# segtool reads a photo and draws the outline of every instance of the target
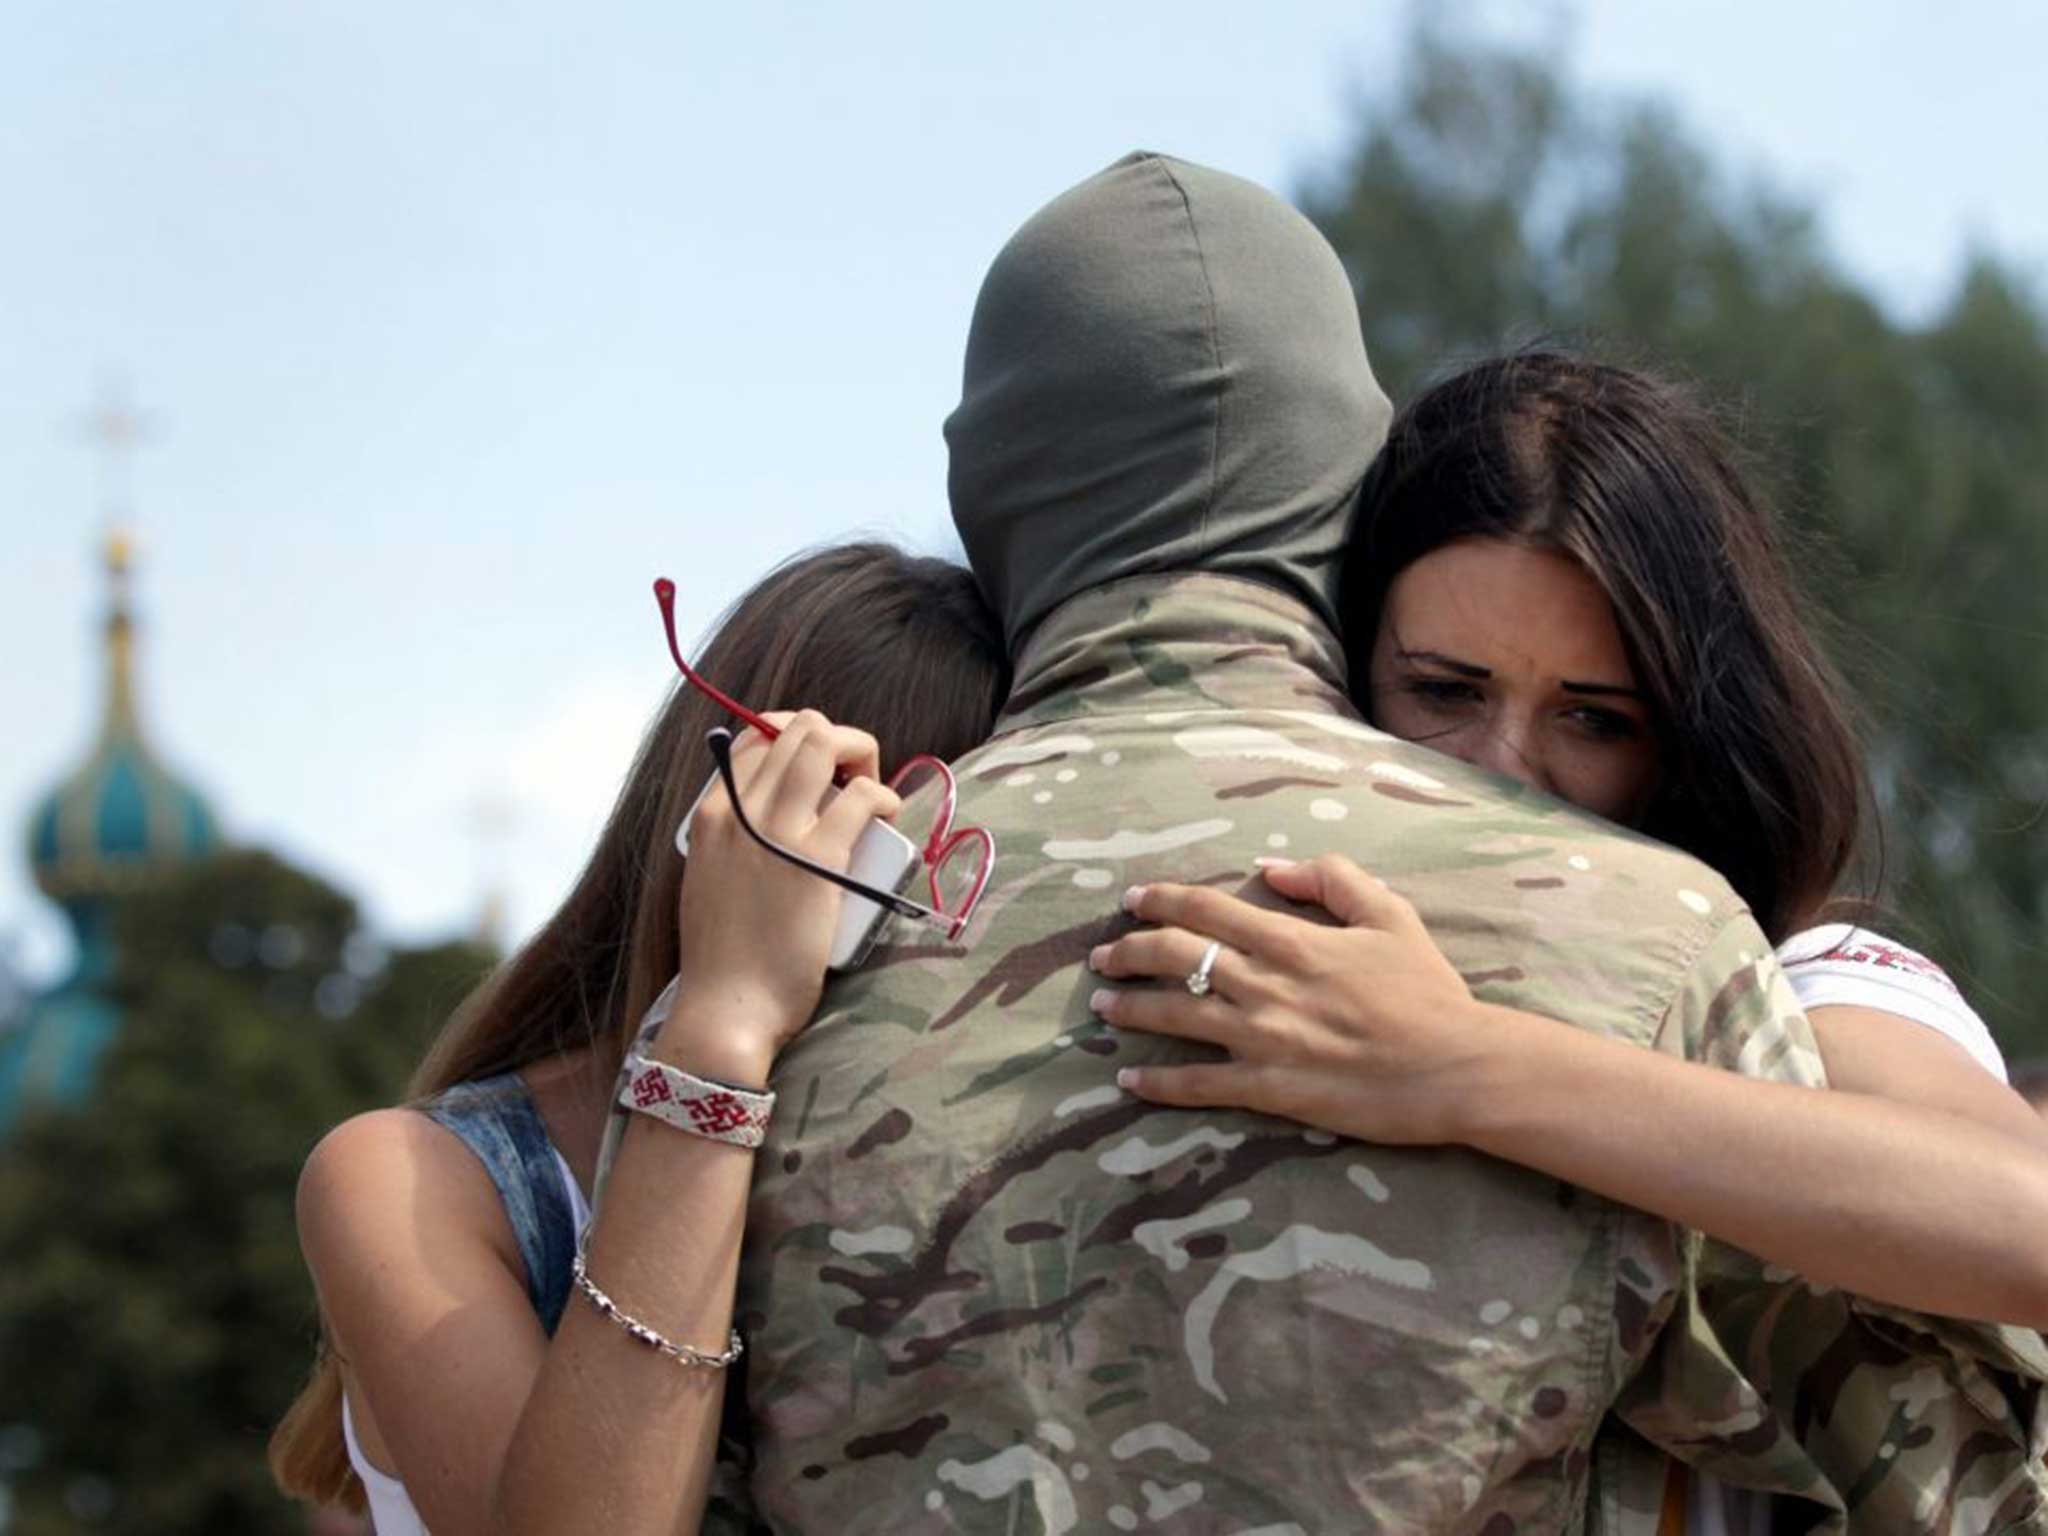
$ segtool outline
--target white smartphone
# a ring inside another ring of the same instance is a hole
[[[847,872],[852,878],[880,890],[896,892],[919,859],[917,845],[880,818],[872,819],[856,844]],[[865,960],[889,912],[869,899],[845,891],[827,966],[836,972],[856,968]],[[688,857],[689,830],[699,806],[719,779],[713,775],[677,828],[675,841],[678,851]]]

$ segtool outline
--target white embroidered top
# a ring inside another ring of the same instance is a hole
[[[1803,931],[1780,945],[1777,955],[1802,1006],[1809,1009],[1832,1004],[1863,1006],[1887,1012],[1937,1031],[1959,1044],[1987,1071],[2003,1082],[2008,1080],[2004,1061],[1986,1026],[1942,968],[1924,956],[1868,928],[1835,922]]]

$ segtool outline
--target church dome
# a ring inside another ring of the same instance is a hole
[[[107,697],[98,738],[86,760],[38,803],[29,825],[29,853],[37,884],[61,905],[121,894],[171,866],[215,852],[221,843],[217,823],[205,800],[164,768],[142,737],[137,718],[133,684],[133,622],[125,595],[130,555],[125,538],[110,539],[105,560],[113,585],[113,600],[106,623]]]
[[[222,842],[215,816],[201,795],[174,777],[153,753],[139,726],[134,675],[135,627],[129,598],[132,549],[113,504],[103,558],[110,594],[104,622],[104,693],[100,726],[85,759],[36,805],[27,828],[27,849],[36,883],[61,907],[73,931],[76,952],[67,978],[29,998],[11,1020],[0,1016],[0,1143],[30,1105],[83,1103],[92,1093],[101,1061],[124,1027],[113,986],[118,972],[119,914],[128,896],[162,884],[164,877],[215,852]],[[90,423],[120,472],[142,424],[119,399],[109,399]]]
[[[135,877],[215,851],[219,845],[218,824],[204,799],[165,770],[139,740],[102,741],[87,762],[42,799],[31,821],[31,859],[37,884],[58,902],[127,889]]]

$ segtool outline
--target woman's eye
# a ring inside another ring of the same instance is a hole
[[[1404,691],[1428,705],[1440,708],[1448,708],[1478,701],[1482,696],[1476,685],[1466,680],[1429,677],[1416,677],[1404,681]]]
[[[1592,706],[1580,706],[1572,711],[1572,717],[1590,734],[1602,740],[1626,740],[1638,737],[1642,729],[1638,721],[1631,716],[1618,711]]]

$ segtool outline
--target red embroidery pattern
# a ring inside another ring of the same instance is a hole
[[[755,1095],[709,1083],[681,1071],[636,1057],[619,1098],[628,1108],[647,1113],[697,1134],[750,1147],[761,1144],[774,1102],[772,1093]]]
[[[697,1125],[708,1134],[717,1134],[737,1129],[750,1123],[753,1117],[742,1103],[730,1093],[715,1093],[691,1099],[685,1106],[686,1111]]]
[[[666,1078],[658,1070],[650,1069],[636,1076],[632,1082],[631,1089],[635,1108],[646,1109],[657,1103],[673,1102],[674,1095]]]
[[[1952,991],[1958,990],[1952,980],[1941,967],[1925,957],[1906,949],[1873,940],[1862,940],[1842,944],[1818,957],[1819,961],[1839,961],[1901,971],[1937,982]]]

